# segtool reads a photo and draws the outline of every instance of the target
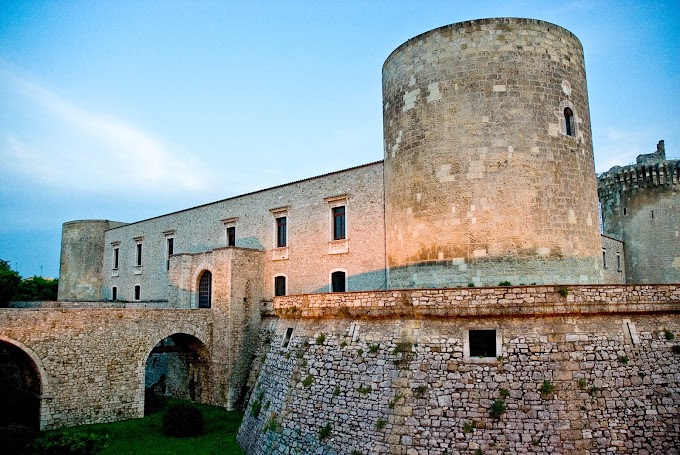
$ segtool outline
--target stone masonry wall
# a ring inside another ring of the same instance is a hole
[[[625,254],[625,244],[621,241],[604,235],[600,237],[602,238],[603,261],[603,282],[607,284],[622,284],[626,283]]]
[[[29,354],[41,373],[41,405],[40,428],[47,429],[81,424],[107,422],[144,416],[144,377],[146,361],[153,347],[161,340],[175,333],[184,333],[198,338],[212,354],[223,347],[214,343],[211,327],[215,321],[215,313],[209,310],[104,309],[62,309],[46,310],[24,309],[1,309],[0,314],[0,342],[13,344]],[[213,364],[210,358],[201,360],[207,363],[210,374],[204,388],[228,375],[227,366],[220,364]],[[209,398],[213,404],[227,405]]]
[[[274,307],[281,318],[275,330],[239,434],[239,442],[248,454],[442,454],[473,453],[478,449],[485,454],[526,453],[582,454],[591,453],[678,453],[677,441],[680,437],[680,342],[673,335],[680,335],[680,285],[661,286],[568,286],[566,294],[558,287],[428,290],[275,298]],[[497,357],[470,358],[469,330],[495,329],[500,348]],[[489,409],[499,399],[504,410],[494,419]],[[286,347],[285,338],[291,328],[292,334]],[[401,310],[422,307],[420,312]]]

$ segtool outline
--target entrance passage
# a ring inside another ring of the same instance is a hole
[[[153,348],[146,362],[145,375],[145,414],[154,412],[159,403],[159,397],[167,396],[201,402],[207,399],[208,395],[205,389],[208,369],[208,359],[207,348],[198,338],[182,333],[176,333],[162,340]]]
[[[199,308],[211,308],[211,295],[212,279],[212,275],[210,271],[204,271],[200,278],[199,285]]]
[[[0,341],[0,439],[9,431],[15,432],[18,430],[35,431],[39,430],[40,420],[40,377],[37,367],[28,354],[18,347],[6,342]]]

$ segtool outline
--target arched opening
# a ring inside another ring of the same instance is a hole
[[[145,369],[145,415],[158,410],[162,397],[172,397],[199,402],[203,402],[208,397],[205,389],[208,370],[208,355],[206,346],[196,337],[182,333],[176,333],[158,342],[147,358]]]
[[[575,131],[574,118],[573,111],[568,107],[567,106],[564,110],[565,126],[566,130],[566,135],[571,136],[575,136]]]
[[[40,430],[41,378],[39,370],[30,355],[14,344],[0,340],[0,452],[11,453],[24,442],[29,439],[31,434]],[[16,447],[11,445],[20,444]]]
[[[211,272],[206,270],[202,274],[199,281],[198,292],[198,308],[211,308],[211,300],[212,280],[212,276]]]

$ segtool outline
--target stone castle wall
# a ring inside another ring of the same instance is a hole
[[[623,240],[626,248],[625,264],[628,283],[680,283],[680,160],[662,160],[623,167],[615,167],[598,178],[598,193],[602,208],[604,234]]]
[[[625,252],[625,245],[622,241],[606,236],[601,236],[602,241],[603,259],[603,282],[607,284],[622,284],[626,283]]]
[[[274,309],[282,318],[267,337],[269,349],[252,393],[238,439],[247,454],[368,454],[378,453],[439,455],[480,451],[486,454],[521,453],[676,453],[680,422],[677,405],[680,401],[680,356],[678,339],[668,340],[666,333],[680,333],[680,286],[569,286],[565,296],[560,287],[423,290],[275,298]],[[495,330],[499,357],[470,357],[470,330]],[[490,415],[490,408],[499,399],[505,410],[496,419]],[[407,309],[422,307],[420,313]]]
[[[287,276],[288,294],[328,291],[331,270],[341,269],[347,271],[349,290],[379,289],[385,286],[383,183],[382,162],[367,165],[240,196],[108,230],[104,241],[103,294],[100,298],[110,299],[112,285],[118,288],[118,300],[134,301],[134,285],[141,285],[141,301],[168,300],[169,278],[167,250],[167,238],[173,238],[175,255],[205,253],[227,246],[225,224],[236,227],[236,247],[265,250],[262,274],[264,298],[269,299],[274,295],[274,277],[281,274]],[[331,242],[330,206],[326,199],[346,195],[346,219],[347,239],[341,246]],[[282,209],[288,220],[288,247],[283,250],[275,250],[275,216],[272,210]],[[136,267],[136,244],[142,242],[142,267]],[[119,247],[119,269],[113,269],[113,244]]]
[[[553,24],[531,19],[503,18],[478,20],[448,25],[416,36],[397,48],[387,59],[383,67],[383,100],[384,106],[386,231],[389,288],[497,285],[504,280],[513,283],[601,283],[599,260],[601,254],[597,219],[596,186],[584,62],[581,44],[571,32]],[[574,113],[574,132],[567,134],[564,113],[566,107]]]

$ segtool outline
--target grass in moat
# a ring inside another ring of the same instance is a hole
[[[205,420],[205,433],[197,437],[177,438],[167,436],[162,432],[163,411],[172,404],[180,403],[182,400],[166,399],[159,411],[140,419],[134,419],[106,424],[85,425],[40,433],[37,437],[43,437],[53,434],[63,434],[67,436],[74,433],[102,435],[107,435],[104,449],[97,453],[102,455],[125,454],[190,454],[194,455],[207,454],[244,454],[236,442],[237,433],[242,419],[242,413],[235,411],[227,411],[222,408],[194,403],[203,413]],[[24,450],[18,448],[14,451],[8,453],[27,454],[37,453],[30,447],[30,441]]]

